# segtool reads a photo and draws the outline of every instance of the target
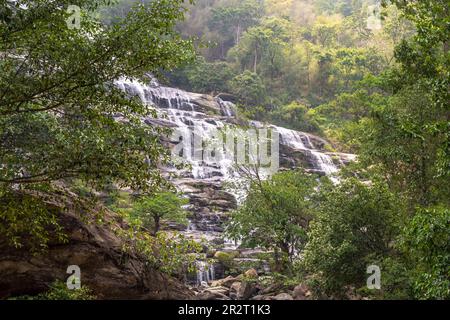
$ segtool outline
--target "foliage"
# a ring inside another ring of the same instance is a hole
[[[127,224],[126,228],[113,225],[111,227],[113,232],[125,241],[122,248],[124,253],[132,254],[136,253],[145,257],[151,266],[169,274],[173,274],[178,276],[185,271],[190,271],[195,270],[196,254],[200,253],[202,249],[201,243],[198,243],[176,232],[158,232],[160,227],[155,225],[155,217],[159,225],[161,219],[182,223],[186,223],[186,213],[182,206],[186,203],[186,199],[181,197],[177,194],[168,191],[164,192],[159,192],[152,195],[145,195],[137,196],[124,191],[118,191],[116,196],[113,197],[110,208],[121,215]],[[114,195],[115,191],[110,194]]]
[[[164,152],[157,142],[158,129],[143,126],[140,120],[141,116],[153,114],[139,102],[126,99],[125,94],[111,84],[119,78],[126,76],[144,80],[146,72],[157,72],[162,68],[169,69],[190,58],[192,45],[189,40],[184,40],[173,30],[176,20],[182,17],[182,1],[153,0],[148,6],[138,5],[119,23],[106,27],[89,14],[104,1],[83,0],[67,2],[40,1],[34,5],[27,2],[25,10],[22,1],[3,1],[0,6],[0,52],[2,56],[0,63],[0,119],[1,153],[0,182],[4,185],[19,184],[48,183],[65,178],[77,177],[100,185],[111,179],[134,188],[147,189],[162,182],[155,164]],[[82,9],[81,29],[67,27],[66,21],[68,14],[62,9],[69,5],[79,5]],[[128,121],[116,121],[116,115],[122,115]]]
[[[126,229],[115,226],[111,228],[116,234],[124,240],[122,251],[130,255],[137,254],[145,257],[148,261],[151,267],[166,273],[178,276],[186,271],[193,271],[196,267],[195,263],[197,258],[197,254],[201,252],[202,248],[201,244],[191,239],[187,238],[183,235],[175,232],[171,233],[160,232],[153,236],[144,230],[139,223],[133,223]]]
[[[67,288],[67,284],[62,281],[58,280],[51,284],[49,290],[43,293],[39,294],[35,296],[21,296],[12,298],[9,300],[95,300],[96,298],[88,287],[82,286],[78,289],[71,290]]]
[[[232,269],[234,265],[234,257],[235,259],[238,255],[238,253],[234,252],[230,252],[218,251],[214,254],[214,258],[218,260],[226,269]]]
[[[175,67],[193,57],[192,40],[184,40],[174,29],[177,20],[183,18],[183,1],[153,0],[146,5],[136,4],[125,17],[110,25],[104,25],[93,15],[99,6],[110,2],[98,0],[58,1],[43,0],[38,2],[20,1],[1,1],[0,6],[0,110],[0,200],[3,221],[1,231],[17,246],[20,237],[28,232],[45,246],[50,231],[58,234],[57,213],[46,209],[45,201],[50,198],[53,203],[68,205],[56,185],[70,185],[72,179],[77,179],[97,190],[114,183],[143,191],[152,190],[165,183],[155,163],[167,160],[166,152],[158,139],[161,129],[144,125],[140,119],[144,116],[155,116],[154,112],[136,100],[131,100],[113,84],[119,77],[132,77],[145,81],[147,73]],[[68,5],[78,5],[81,9],[81,28],[69,28],[67,23],[69,15],[66,11]]]
[[[265,92],[265,88],[263,83],[261,79],[257,74],[247,70],[233,78],[229,83],[229,85],[232,91],[237,97],[240,103],[242,103],[247,106],[257,106],[260,104],[264,103]]]
[[[214,95],[223,92],[229,92],[228,82],[235,76],[235,73],[228,63],[221,61],[207,62],[203,57],[199,57],[195,63],[178,70],[174,73],[169,73],[168,76],[169,80],[172,85],[180,86],[184,85],[186,89],[196,92],[202,92],[209,93]],[[186,87],[186,83],[188,83],[189,87]]]
[[[181,206],[188,204],[188,199],[182,198],[177,194],[170,192],[161,192],[151,196],[142,196],[136,201],[131,212],[131,217],[140,220],[145,228],[151,229],[153,235],[156,235],[160,228],[160,220],[163,219],[173,221],[187,225],[187,221],[186,217],[187,213]]]
[[[405,228],[402,234],[401,249],[406,253],[410,260],[410,266],[414,266],[412,272],[413,287],[414,297],[420,299],[450,299],[450,244],[448,240],[450,232],[450,208],[440,207],[433,208],[419,208],[417,213]]]
[[[349,179],[341,182],[338,186],[327,184],[322,184],[318,201],[318,212],[316,217],[311,223],[308,235],[309,240],[303,253],[304,257],[303,263],[307,270],[317,275],[319,287],[315,289],[328,295],[342,295],[345,286],[352,285],[359,287],[365,284],[367,266],[372,264],[373,258],[389,254],[391,243],[396,234],[397,221],[400,212],[395,195],[390,192],[385,184],[381,182],[374,182],[369,186],[355,179]]]
[[[446,135],[438,129],[435,124],[443,120],[444,114],[441,110],[437,110],[432,107],[432,99],[428,93],[416,85],[412,87],[405,87],[389,100],[385,106],[379,105],[366,125],[364,132],[360,139],[363,145],[361,149],[361,160],[367,163],[378,165],[380,170],[388,175],[392,187],[399,192],[408,195],[411,203],[427,204],[432,203],[440,199],[448,199],[449,189],[445,184],[446,176],[439,177],[438,172],[439,165],[438,158],[440,149],[445,145]]]
[[[270,118],[275,120],[278,124],[285,127],[289,127],[295,130],[303,131],[308,132],[319,132],[319,126],[317,122],[313,117],[314,111],[310,109],[306,106],[298,102],[294,102],[283,106],[278,109],[276,109],[270,113]]]
[[[236,5],[228,6],[223,6],[212,9],[212,16],[209,25],[213,30],[217,30],[225,39],[225,43],[228,37],[232,36],[235,44],[239,44],[242,32],[250,26],[256,23],[260,15],[260,6],[256,0],[247,0],[243,1],[239,1]]]
[[[328,119],[320,122],[315,119],[307,119],[312,125],[306,125],[295,119],[287,121],[281,117],[287,106],[300,102],[312,110],[323,104],[332,103],[336,96],[354,91],[360,81],[369,75],[377,75],[391,63],[393,54],[393,45],[399,42],[398,30],[409,36],[411,27],[402,20],[386,18],[386,28],[378,32],[367,29],[367,12],[370,1],[324,1],[320,4],[302,0],[272,0],[258,1],[250,0],[242,2],[231,0],[199,0],[195,6],[191,7],[187,19],[180,24],[179,29],[184,35],[195,36],[203,35],[204,40],[212,42],[208,47],[198,49],[206,61],[168,75],[172,84],[187,89],[206,93],[227,92],[236,96],[242,113],[250,117],[295,129],[305,129],[324,134],[348,149],[355,148],[356,144],[347,147],[344,142],[349,134],[349,122],[339,127],[339,121],[347,122],[346,118]],[[387,6],[386,12],[398,17],[394,6]],[[336,127],[330,128],[334,123]]]
[[[68,193],[81,202],[88,201],[95,192],[114,185],[120,188],[127,187],[143,193],[156,190],[167,182],[161,176],[157,164],[166,162],[168,155],[159,140],[162,129],[144,124],[141,117],[156,117],[155,112],[136,99],[132,99],[114,85],[115,81],[123,77],[132,78],[146,82],[148,73],[159,74],[161,70],[170,70],[194,58],[192,39],[183,39],[175,29],[176,22],[183,18],[185,4],[184,0],[157,0],[144,3],[134,3],[124,15],[111,18],[107,10],[98,16],[98,8],[111,2],[100,0],[56,1],[0,1],[0,161],[0,231],[15,246],[37,242],[38,247],[45,247],[51,236],[63,237],[58,219],[62,210],[71,209],[82,215],[89,210],[82,210],[66,199]],[[116,226],[116,232],[125,238],[125,248],[145,254],[154,266],[168,273],[187,265],[193,259],[188,255],[196,250],[196,244],[176,236],[159,235],[155,238],[133,226],[128,229]],[[149,207],[168,210],[161,214],[180,213],[174,206],[183,204],[181,200],[162,196],[164,203],[155,200]],[[78,5],[81,9],[80,28],[69,28],[67,21],[70,15],[66,10],[68,5]],[[72,298],[71,293],[63,293],[58,283],[46,298]],[[62,191],[60,185],[70,187],[73,182],[77,195]],[[142,202],[141,210],[149,203]]]
[[[47,244],[50,240],[67,241],[58,219],[59,212],[57,208],[49,206],[42,198],[32,194],[14,192],[6,190],[0,192],[0,235],[4,236],[12,246],[17,248],[24,247],[29,247],[31,251],[36,252],[46,248]]]
[[[283,172],[272,176],[269,180],[261,181],[258,176],[250,181],[251,185],[246,201],[239,209],[232,213],[231,219],[226,230],[228,236],[233,239],[240,240],[244,246],[266,248],[274,251],[274,259],[278,269],[286,268],[287,259],[291,259],[297,251],[302,249],[306,242],[306,230],[313,215],[311,196],[317,184],[313,176],[309,176],[301,172]]]

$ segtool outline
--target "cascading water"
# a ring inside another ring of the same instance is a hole
[[[215,271],[214,264],[210,264],[204,261],[199,260],[196,264],[197,272],[197,285],[206,285],[210,282],[214,280],[215,280]]]
[[[242,191],[225,188],[225,183],[239,179],[239,175],[232,160],[225,158],[213,163],[187,157],[190,169],[176,171],[180,177],[172,179],[173,183],[190,198],[190,210],[192,214],[189,225],[185,233],[196,239],[202,238],[208,241],[216,241],[221,238],[223,248],[236,247],[234,243],[223,239],[221,226],[226,217],[224,213],[236,207],[237,199],[242,199]],[[125,79],[121,79],[116,82],[117,86],[131,96],[138,96],[143,102],[157,110],[158,119],[147,119],[146,123],[166,126],[177,129],[184,137],[195,134],[206,140],[210,138],[218,130],[231,126],[235,126],[232,121],[236,115],[234,103],[204,95],[192,93],[173,88],[161,86],[153,80],[148,86],[136,81]],[[331,175],[337,172],[338,168],[329,155],[316,148],[311,135],[305,133],[271,125],[265,125],[256,121],[250,121],[249,125],[255,128],[268,127],[274,129],[279,133],[281,145],[306,155],[311,169],[322,174]],[[198,261],[197,284],[214,280],[214,266],[202,261]]]
[[[333,163],[332,158],[328,155],[316,149],[315,148],[308,134],[301,132],[288,129],[280,127],[275,127],[278,132],[280,132],[281,138],[282,139],[281,143],[289,146],[294,149],[304,151],[312,155],[314,159],[313,164],[315,168],[320,171],[326,175],[331,175],[339,171],[338,167]]]

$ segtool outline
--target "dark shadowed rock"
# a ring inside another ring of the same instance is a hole
[[[48,251],[33,256],[27,248],[17,249],[9,246],[5,238],[0,238],[0,298],[28,294],[35,294],[48,290],[48,286],[57,279],[65,281],[69,275],[66,272],[68,265],[78,265],[81,270],[81,283],[88,286],[99,299],[192,299],[192,293],[180,282],[148,266],[146,259],[136,254],[127,254],[122,251],[124,241],[111,230],[111,226],[122,228],[126,227],[113,213],[107,212],[104,220],[108,223],[101,225],[80,220],[79,216],[73,213],[65,213],[60,216],[61,224],[65,229],[69,239],[68,243],[49,243]]]

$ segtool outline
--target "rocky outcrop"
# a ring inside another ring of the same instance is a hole
[[[78,265],[81,270],[81,284],[89,287],[99,299],[190,299],[193,295],[182,283],[150,267],[145,258],[135,254],[125,253],[122,249],[124,241],[113,232],[111,228],[126,228],[125,224],[111,212],[107,212],[102,225],[92,222],[87,222],[78,215],[72,212],[60,214],[60,223],[63,227],[68,237],[68,242],[62,243],[54,241],[50,243],[46,251],[33,255],[26,247],[18,249],[10,246],[4,238],[0,238],[0,298],[29,294],[35,294],[48,290],[48,286],[57,279],[65,281],[70,276],[66,272],[69,265]]]
[[[280,282],[273,282],[270,284],[266,284],[259,278],[255,269],[250,269],[236,277],[229,276],[223,279],[216,280],[211,282],[209,288],[208,286],[202,287],[196,297],[196,299],[203,300],[283,300],[307,300],[311,299],[311,293],[308,287],[304,284],[300,284],[296,286],[290,285],[286,285]]]
[[[189,196],[190,204],[189,208],[191,225],[198,231],[207,231],[222,232],[223,230],[222,223],[228,219],[228,215],[227,212],[237,207],[237,202],[235,196],[223,189],[220,179],[201,179],[185,178],[175,180],[174,183],[180,190]]]
[[[205,253],[211,250],[236,249],[244,249],[223,236],[224,222],[228,220],[230,214],[245,198],[246,188],[245,175],[240,167],[236,165],[237,151],[224,148],[222,139],[214,139],[217,132],[234,132],[244,139],[243,133],[250,128],[254,134],[257,129],[270,129],[279,139],[279,170],[288,170],[300,168],[307,172],[330,176],[338,172],[340,167],[352,161],[352,155],[348,155],[331,152],[332,146],[325,140],[315,135],[247,119],[237,116],[233,96],[222,93],[215,97],[185,91],[159,85],[155,82],[149,85],[130,80],[119,80],[116,85],[130,96],[137,96],[146,104],[157,109],[158,119],[150,118],[143,120],[150,126],[162,126],[174,129],[175,135],[160,137],[163,144],[173,150],[175,146],[179,156],[183,155],[187,165],[184,169],[171,165],[161,168],[171,182],[190,199],[189,225],[185,228],[175,224],[167,224],[167,228],[181,230],[188,236],[197,240],[206,239],[208,243]],[[270,272],[269,265],[257,257],[234,257],[233,269],[242,272],[241,266],[256,268],[258,273]],[[227,266],[219,261],[218,265],[213,264],[208,275],[216,275],[220,272],[222,277]],[[215,160],[210,159],[207,145],[216,147],[214,153]],[[224,157],[216,157],[216,152],[221,150],[228,154]],[[203,281],[203,277],[197,275],[197,285]],[[254,140],[247,143],[259,144]],[[226,141],[230,141],[227,135]],[[278,161],[272,164],[278,165]]]
[[[168,109],[175,108],[182,111],[193,111],[207,114],[220,115],[221,111],[220,100],[209,95],[196,93],[188,92],[175,88],[161,86],[153,79],[150,84],[143,89],[142,83],[128,79],[121,79],[116,82],[117,86],[126,92],[131,96],[138,96],[142,101],[153,104],[159,108]]]

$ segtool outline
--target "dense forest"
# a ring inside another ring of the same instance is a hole
[[[450,299],[450,52],[450,4],[448,0],[401,1],[343,0],[119,0],[114,2],[99,0],[0,0],[0,274],[0,299],[51,299],[166,298],[243,299],[268,297],[314,299]],[[186,226],[198,215],[215,213],[229,194],[198,179],[188,187],[199,191],[194,196],[186,195],[161,168],[172,165],[166,138],[172,128],[158,126],[159,111],[115,84],[120,79],[133,79],[147,84],[156,77],[160,86],[179,89],[175,101],[185,91],[226,100],[234,105],[233,125],[246,128],[252,121],[300,132],[322,147],[309,150],[310,157],[324,154],[337,163],[339,154],[354,154],[356,158],[329,174],[318,174],[301,162],[262,180],[256,167],[242,173],[246,198],[228,209],[219,229],[225,241],[215,246],[190,237]],[[77,291],[65,287],[67,265],[77,265],[90,272]],[[185,284],[205,263],[221,265],[224,280],[210,276],[203,282]],[[369,265],[381,271],[381,286],[368,287]],[[248,249],[258,250],[258,259],[250,259],[241,253]],[[106,281],[91,268],[112,271]],[[226,239],[240,246],[228,251],[223,248]],[[82,8],[76,20],[67,6]],[[250,262],[258,260],[270,266],[265,271]],[[188,207],[201,201],[202,209]],[[213,198],[211,188],[223,198]],[[207,257],[200,265],[199,256]],[[241,267],[239,261],[251,264]]]

